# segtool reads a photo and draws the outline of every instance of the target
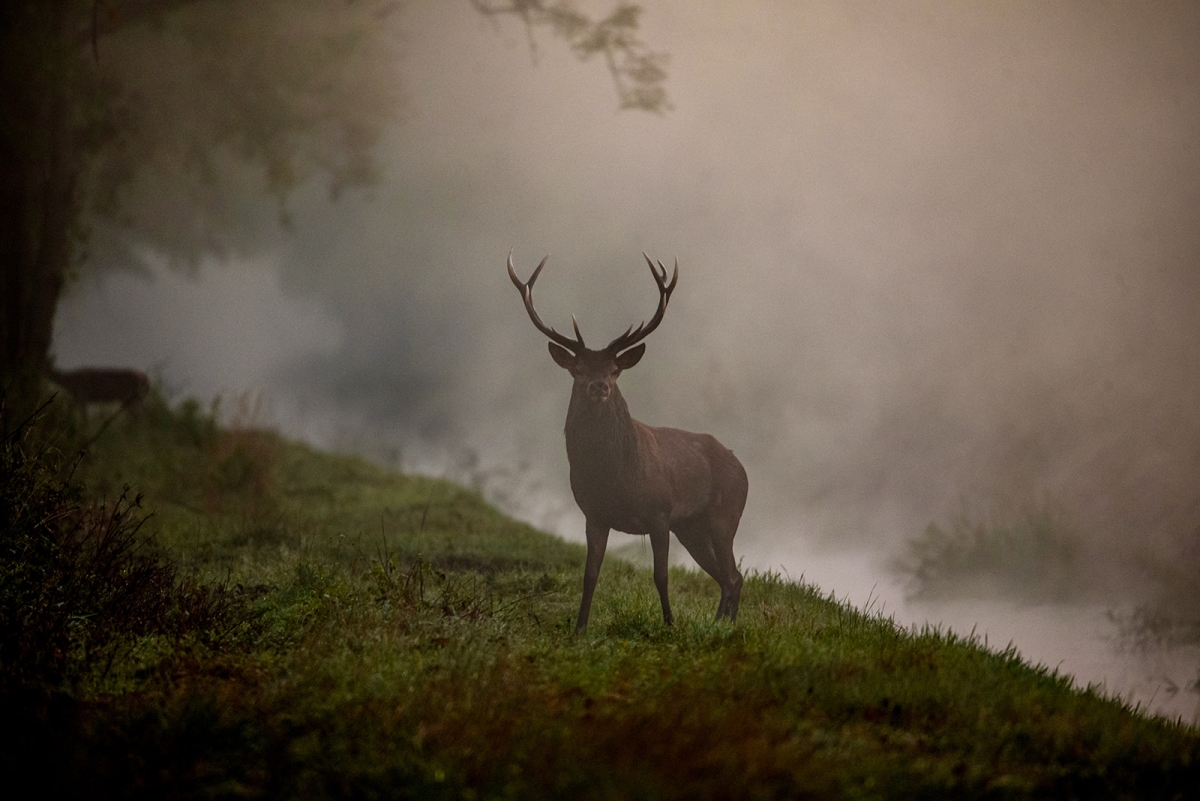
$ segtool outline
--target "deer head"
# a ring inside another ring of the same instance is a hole
[[[521,293],[527,311],[536,328],[551,340],[548,344],[550,354],[556,363],[571,374],[575,382],[573,397],[584,398],[593,404],[604,404],[616,395],[616,380],[621,372],[636,365],[646,350],[643,341],[661,322],[678,278],[678,262],[668,283],[666,267],[660,261],[657,266],[643,251],[644,257],[659,289],[659,302],[655,313],[648,323],[644,322],[635,327],[631,326],[601,350],[587,348],[573,314],[572,321],[575,335],[574,339],[568,338],[542,322],[533,305],[532,288],[549,257],[543,258],[527,283],[521,283],[514,270],[510,251],[507,265],[510,278]]]

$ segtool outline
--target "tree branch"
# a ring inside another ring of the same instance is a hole
[[[550,2],[543,0],[509,0],[505,4],[489,0],[470,0],[471,4],[480,14],[493,19],[506,15],[517,16],[525,27],[535,62],[537,57],[535,26],[550,28],[553,34],[562,38],[582,62],[597,54],[602,55],[612,78],[622,109],[637,109],[661,113],[671,108],[665,89],[667,54],[652,51],[636,36],[641,8],[620,0],[609,16],[595,22],[577,10],[573,0]]]

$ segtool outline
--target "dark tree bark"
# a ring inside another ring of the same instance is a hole
[[[43,370],[50,345],[54,312],[71,265],[80,204],[78,195],[79,141],[72,89],[79,55],[71,41],[80,5],[72,0],[53,0],[41,3],[8,2],[2,14],[0,37],[0,114],[6,122],[0,135],[0,298],[0,376],[8,383],[27,373]]]

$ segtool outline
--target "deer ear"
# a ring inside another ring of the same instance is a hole
[[[547,342],[550,354],[556,363],[561,367],[570,370],[574,365],[576,357],[567,350],[553,342]]]
[[[645,351],[646,344],[642,343],[618,355],[615,360],[618,367],[623,370],[631,368],[639,362]]]

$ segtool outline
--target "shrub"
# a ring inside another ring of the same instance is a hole
[[[921,536],[908,542],[906,555],[893,564],[893,568],[909,577],[908,595],[912,598],[987,597],[991,596],[1018,597],[1034,601],[1064,601],[1076,592],[1081,552],[1080,542],[1061,516],[1045,505],[1031,505],[1014,514],[982,513],[964,509],[946,528],[931,523]]]
[[[11,427],[0,402],[0,695],[6,696],[19,689],[49,691],[76,680],[103,665],[106,670],[120,650],[141,635],[156,633],[178,638],[190,633],[219,638],[235,615],[239,599],[222,585],[202,584],[177,576],[177,569],[138,536],[147,516],[141,512],[140,497],[126,490],[112,503],[88,503],[81,486],[73,477],[78,459],[68,461],[53,445],[53,430],[40,427],[40,413]]]

